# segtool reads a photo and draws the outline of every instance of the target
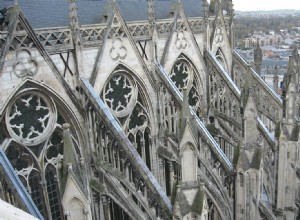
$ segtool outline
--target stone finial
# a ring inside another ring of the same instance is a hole
[[[246,104],[244,110],[244,115],[243,119],[244,127],[243,133],[244,131],[244,140],[246,145],[248,144],[252,145],[257,143],[254,141],[258,140],[259,136],[259,133],[257,127],[257,112],[258,112],[256,104],[254,100],[255,100],[254,96],[253,92],[254,93],[253,89],[249,89],[248,97],[246,101]]]
[[[73,144],[71,135],[70,130],[70,125],[67,123],[66,123],[62,125],[63,130],[63,134],[64,152],[64,156],[63,165],[67,167],[68,167],[68,164],[72,164],[74,162],[73,158],[74,154],[73,149]]]
[[[243,82],[242,87],[241,85],[242,89],[241,99],[243,108],[245,108],[246,105],[248,100],[249,94],[250,89],[252,85],[251,74],[251,67],[249,64],[247,67],[247,73]]]
[[[62,125],[63,130],[63,134],[64,152],[64,166],[65,164],[68,168],[68,164],[75,164],[75,155],[73,142],[70,130],[70,124],[66,123]]]
[[[293,56],[298,56],[298,46],[295,44],[294,43],[293,50]]]
[[[202,0],[202,6],[205,19],[206,18],[208,17],[209,5],[207,0]]]
[[[180,117],[181,123],[180,123],[181,125],[180,127],[181,133],[182,136],[185,129],[187,122],[191,117],[190,109],[189,104],[188,90],[185,86],[182,91],[183,95],[183,101],[181,115],[181,119]]]
[[[189,105],[189,96],[188,98],[189,91],[187,87],[184,87],[183,90],[183,105],[182,109],[183,113],[183,117],[187,119],[187,118],[191,118],[190,110]]]
[[[292,75],[289,83],[287,86],[286,96],[285,111],[285,118],[289,121],[287,122],[291,123],[294,121],[294,117],[296,112],[296,99],[297,95],[296,80],[296,74]]]
[[[67,178],[69,172],[69,168],[73,166],[71,165],[75,165],[76,167],[76,162],[74,149],[73,142],[70,130],[70,125],[67,123],[66,123],[62,125],[63,131],[63,155],[64,155],[63,159],[62,172],[61,180],[62,194],[64,191]]]
[[[70,0],[68,1],[69,3],[69,12],[70,26],[73,28],[79,28],[78,16],[77,13],[76,0]]]
[[[70,124],[66,123],[62,125],[63,130],[68,130],[70,128]]]
[[[257,37],[256,49],[254,51],[254,57],[255,69],[257,73],[261,76],[261,70],[262,58],[263,54],[262,53],[262,49],[260,47],[259,40]]]
[[[278,93],[278,82],[279,84],[278,69],[276,65],[275,67],[275,73],[273,77],[273,88],[276,93]]]
[[[191,207],[191,211],[196,214],[201,215],[203,210],[205,195],[205,193],[204,184],[200,184],[199,188],[196,194],[192,204]]]
[[[148,0],[148,17],[151,30],[153,30],[155,23],[155,15],[154,4],[154,0]]]
[[[259,170],[261,166],[262,154],[262,150],[259,148],[255,150],[254,155],[251,162],[250,167],[251,168],[258,170]]]
[[[228,5],[228,11],[230,16],[233,17],[234,13],[234,11],[233,6],[234,6],[232,2],[232,0],[228,0],[227,7]]]

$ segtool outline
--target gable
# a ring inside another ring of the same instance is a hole
[[[226,69],[229,75],[230,76],[232,65],[232,49],[231,49],[229,37],[226,29],[224,17],[223,12],[220,10],[216,16],[214,21],[213,24],[213,31],[211,35],[210,44],[210,48],[213,54],[217,55],[217,53],[222,54],[224,62],[226,62],[227,69]]]
[[[134,70],[133,72],[145,85],[146,89],[152,90],[155,86],[153,77],[150,72],[145,63],[142,56],[127,27],[119,11],[116,6],[112,7],[111,15],[105,36],[103,46],[99,49],[97,57],[94,64],[94,68],[91,77],[91,81],[93,82],[95,90],[100,93],[103,88],[105,80],[102,79],[108,79],[110,75],[116,67],[120,64],[126,64],[127,68]]]

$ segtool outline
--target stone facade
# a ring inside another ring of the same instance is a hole
[[[45,219],[197,219],[205,220],[232,219],[297,219],[300,202],[298,166],[299,106],[299,55],[295,52],[291,58],[289,72],[285,81],[285,90],[281,98],[273,91],[233,48],[234,42],[234,24],[233,5],[231,0],[215,0],[208,4],[207,0],[167,1],[113,1],[71,0],[63,2],[57,0],[31,1],[20,0],[12,5],[11,1],[3,0],[7,8],[1,10],[0,59],[0,145],[32,199]],[[50,7],[55,7],[54,17],[37,19],[40,13],[48,11]]]

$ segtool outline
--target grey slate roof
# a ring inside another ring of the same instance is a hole
[[[18,0],[21,9],[30,24],[35,28],[58,27],[69,26],[69,15],[68,2],[65,0]],[[94,24],[101,23],[104,12],[109,0],[77,0],[76,4],[77,4],[79,20],[80,24]],[[126,21],[135,21],[146,20],[148,19],[147,8],[147,0],[116,0],[117,3],[120,9],[122,15]],[[202,1],[198,0],[183,0],[182,3],[187,16],[190,17],[198,17],[202,16]],[[170,9],[172,4],[176,0],[154,0],[155,6],[155,14],[157,19],[162,19],[169,18]],[[14,1],[12,0],[0,0],[0,8],[13,6]]]
[[[68,26],[69,22],[68,3],[66,1],[60,0],[18,0],[20,7],[26,18],[32,27],[36,28],[55,27]],[[14,5],[14,0],[3,0],[3,7],[9,7]]]
[[[183,0],[181,1],[182,3],[187,17],[199,17],[203,16],[203,14],[202,1],[198,0]]]
[[[288,65],[288,61],[280,60],[263,60],[262,63],[263,66],[275,66],[273,67],[277,66],[282,67],[286,67]]]

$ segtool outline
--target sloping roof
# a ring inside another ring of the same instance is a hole
[[[21,9],[25,16],[33,27],[34,28],[57,27],[69,26],[69,6],[67,1],[63,0],[18,0]],[[104,12],[110,0],[77,0],[76,4],[78,9],[79,20],[80,24],[94,24],[101,23]],[[148,2],[145,0],[116,0],[117,4],[120,10],[122,15],[126,21],[139,21],[148,19],[147,7]],[[164,19],[169,18],[170,9],[175,0],[154,0],[155,6],[155,15],[157,19]],[[183,7],[188,17],[198,17],[202,16],[202,2],[198,0],[182,0]],[[0,8],[14,6],[14,0],[1,0]]]
[[[263,67],[264,65],[269,66],[278,66],[283,67],[288,65],[288,61],[282,60],[263,60],[262,63]]]
[[[38,220],[38,218],[34,217],[31,215],[27,213],[22,210],[17,208],[10,204],[0,199],[0,205],[1,219],[7,219],[22,220],[26,219],[27,220]]]
[[[5,184],[9,185],[10,191],[14,197],[15,201],[19,201],[22,208],[29,213],[34,216],[42,220],[44,219],[41,214],[38,210],[35,204],[30,196],[26,190],[26,189],[19,178],[3,150],[2,151],[2,147],[0,143],[0,175],[2,176],[2,180]],[[0,206],[1,206],[0,211],[3,211],[3,203],[1,203]],[[1,217],[5,217],[5,213],[1,212]],[[30,219],[28,218],[22,218],[25,219]]]
[[[196,0],[183,0],[182,3],[187,17],[199,17],[203,16],[203,14],[202,1]]]
[[[20,7],[26,18],[33,28],[57,27],[68,26],[69,24],[69,20],[68,5],[67,1],[59,0],[18,0]],[[14,0],[3,0],[3,7],[9,7],[14,5]]]

